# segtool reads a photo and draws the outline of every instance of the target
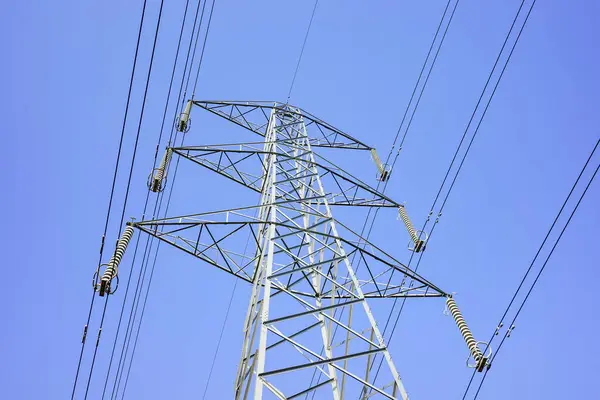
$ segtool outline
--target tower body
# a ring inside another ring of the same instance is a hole
[[[371,311],[369,301],[376,298],[447,297],[446,293],[334,218],[333,212],[337,206],[399,208],[403,207],[314,151],[320,148],[334,148],[342,150],[373,151],[370,147],[299,108],[277,103],[193,101],[194,105],[218,115],[262,137],[262,141],[168,148],[168,152],[222,175],[259,194],[259,205],[134,223],[134,227],[176,247],[244,281],[252,287],[244,324],[241,355],[233,385],[234,399],[387,399],[408,399],[406,391]]]
[[[315,390],[330,391],[332,400],[342,399],[342,384],[348,378],[364,380],[367,363],[375,353],[383,354],[393,384],[389,394],[393,399],[394,391],[404,394],[404,389],[375,322],[337,230],[311,147],[302,115],[296,110],[287,107],[281,110],[272,109],[264,147],[264,162],[266,166],[263,176],[259,220],[265,222],[259,226],[256,265],[252,293],[244,328],[244,343],[236,381],[236,399],[289,398]],[[334,324],[338,335],[349,342],[335,347],[332,343]],[[350,363],[359,366],[362,360],[363,371],[350,372]],[[356,321],[339,319],[344,310]],[[285,203],[280,204],[280,198],[286,198]]]

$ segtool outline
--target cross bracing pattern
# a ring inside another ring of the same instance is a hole
[[[292,166],[290,170],[280,169],[281,177],[278,181],[276,199],[299,200],[298,193],[298,185],[305,185],[296,180],[297,172],[294,168],[298,168],[307,172],[306,178],[314,178],[318,173],[323,185],[334,191],[324,193],[330,205],[401,207],[400,205],[347,172],[343,169],[334,165],[321,157],[315,155],[315,160],[309,160],[304,157],[304,150],[300,148],[295,149],[294,140],[284,139],[275,143],[297,152],[279,152],[277,163],[283,166]],[[194,147],[196,146],[172,148],[173,152],[202,166],[220,174],[257,192],[261,193],[265,184],[263,175],[267,168],[265,157],[274,153],[260,149],[253,144],[238,144]],[[307,196],[317,196],[317,192],[310,184],[306,186]],[[316,171],[312,170],[312,165],[316,166]]]
[[[297,202],[288,200],[263,205],[141,222],[134,225],[139,229],[248,282],[253,282],[256,272],[255,266],[260,254],[250,257],[244,253],[243,244],[249,236],[256,247],[259,243],[258,229],[267,222],[258,219],[256,215],[273,206],[277,211],[275,226],[275,253],[278,257],[279,270],[274,271],[273,277],[281,277],[312,268],[314,264],[309,258],[315,254],[324,253],[319,261],[329,275],[322,277],[331,281],[331,268],[345,257],[358,257],[362,262],[368,274],[368,279],[358,279],[366,297],[433,297],[445,296],[444,292],[371,243],[360,238],[358,234],[314,208],[310,210],[300,210],[296,208]],[[311,290],[302,293],[295,288],[298,283],[286,285],[287,289],[301,296],[316,296],[320,291],[307,281]],[[311,226],[303,227],[302,214],[309,214],[316,222]],[[348,251],[344,257],[336,247],[336,240],[340,241]],[[339,236],[333,236],[328,222],[336,223]],[[313,253],[305,252],[309,245],[308,237],[316,244]],[[410,288],[406,287],[408,279],[413,279],[421,285]],[[352,282],[347,281],[337,295],[342,298],[347,296],[343,290]],[[402,284],[392,282],[394,275],[398,279]],[[326,252],[329,258],[324,258]]]
[[[409,233],[411,224],[402,206],[314,152],[313,147],[367,150],[373,149],[299,108],[280,103],[192,101],[188,105],[192,104],[208,110],[262,136],[263,142],[253,142],[168,148],[155,180],[166,179],[172,154],[200,165],[260,194],[259,205],[131,223],[133,227],[175,247],[250,284],[252,289],[244,325],[242,350],[234,386],[234,399],[294,399],[318,392],[317,398],[372,398],[407,399],[408,395],[371,311],[368,299],[442,297],[452,301],[450,295],[335,219],[332,213],[332,206],[395,207],[402,209]],[[370,366],[376,355],[383,356],[384,364],[375,378],[371,373]],[[463,336],[471,333],[459,314],[461,320]],[[485,366],[485,359],[474,353],[479,367]],[[187,125],[191,107],[187,107],[182,127]],[[154,182],[153,189],[162,188],[161,182]],[[325,190],[326,184],[335,188],[330,192]]]
[[[267,102],[217,101],[193,101],[193,104],[205,109],[253,132],[263,137],[267,136],[272,110],[282,114],[284,113],[297,119],[301,119],[308,133],[308,137],[311,147],[320,147],[363,150],[370,150],[370,147],[309,113],[297,107],[290,107],[286,104]],[[294,120],[289,120],[282,123],[282,128],[286,124],[294,124]]]

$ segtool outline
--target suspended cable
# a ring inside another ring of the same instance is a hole
[[[116,398],[119,384],[122,374],[127,351],[129,347],[129,342],[133,329],[134,318],[132,319],[135,314],[139,300],[138,292],[141,296],[141,285],[144,281],[147,267],[144,263],[146,251],[143,256],[135,292],[129,315],[128,322],[125,333],[125,339],[122,346],[116,375],[115,376],[111,398]],[[182,97],[183,86],[188,68],[188,64],[191,68],[190,60],[191,48],[198,21],[198,16],[201,4],[201,0],[199,0],[197,5],[192,29],[190,37],[183,74],[181,80],[177,101],[178,106]],[[168,142],[168,146],[172,144],[172,139],[176,117],[174,117]],[[162,198],[162,191],[161,195],[157,197],[152,215],[155,219],[158,205],[158,197]],[[136,245],[136,249],[132,263],[132,269],[135,262],[135,257],[137,253],[137,246],[139,243],[139,236]],[[163,113],[163,121],[161,125],[161,132],[164,126],[165,113]],[[145,249],[148,249],[149,239],[147,237]],[[156,166],[156,157],[153,165]],[[147,192],[148,199],[150,192]],[[167,98],[167,108],[169,100]]]
[[[435,227],[439,223],[439,218],[452,190],[464,163],[489,107],[514,51],[535,4],[535,0],[531,5],[517,36],[507,57],[482,114],[472,136],[468,146],[455,173],[451,184],[446,194],[437,216],[436,220],[429,234],[429,241]],[[422,231],[424,231],[429,221],[441,193],[467,134],[481,103],[482,99],[486,92],[492,77],[497,67],[504,50],[519,17],[525,1],[523,0],[514,18],[509,31],[480,96],[459,144],[432,206],[428,217],[423,226]],[[388,343],[390,343],[394,333],[406,300],[403,298],[401,307],[394,323]],[[387,331],[388,325],[397,304],[398,299],[395,299],[384,329],[384,336]],[[414,271],[417,272],[424,253],[420,253],[418,261]],[[408,265],[410,267],[414,254],[414,252],[410,258]],[[377,372],[381,369],[382,361],[380,362]],[[411,288],[414,283],[411,281]]]
[[[429,79],[446,36],[460,0],[455,3],[436,52],[424,82],[422,86],[414,108],[409,119],[409,122],[391,167],[392,171],[395,166],[397,161],[405,139],[417,110]],[[435,34],[433,41],[414,88],[400,125],[390,151],[386,159],[386,164],[388,164],[394,147],[401,131],[407,114],[413,99],[424,69],[428,62],[433,46],[435,43],[441,27],[448,11],[451,1],[449,0],[447,4]],[[366,236],[367,241],[371,234],[379,212],[378,207],[375,212]],[[361,238],[368,223],[369,217],[373,209],[369,209],[365,222],[361,231]],[[382,194],[386,192],[389,182],[389,178],[383,185]],[[380,181],[377,186],[376,190],[379,190]],[[411,260],[414,255],[414,253],[411,253]]]
[[[120,237],[124,220],[130,189],[132,177],[136,159],[137,152],[143,119],[147,97],[153,65],[157,41],[159,36],[160,24],[162,19],[162,15],[164,0],[161,0],[156,26],[150,60],[143,97],[142,104],[134,146],[126,190],[119,228],[119,232],[117,237]],[[95,363],[99,341],[97,341],[93,356],[86,388],[86,393],[84,399],[86,399],[88,394]],[[103,310],[100,327],[100,331],[101,331],[107,308],[108,300],[110,296],[106,296],[105,304]]]
[[[420,83],[441,29],[444,19],[445,19],[452,0],[448,0],[442,16],[438,25],[434,36],[414,87],[396,134],[388,155],[386,159],[386,164],[389,162],[403,126]],[[447,24],[438,46],[424,82],[422,86],[416,103],[409,119],[409,123],[405,130],[398,149],[398,154],[401,150],[409,130],[413,118],[420,103],[420,101],[430,77],[447,34],[450,25],[452,21],[460,0],[457,0],[452,10]]]
[[[524,307],[545,268],[546,268],[548,262],[555,250],[559,242],[588,190],[600,169],[600,162],[594,172],[587,185],[565,225],[561,231],[559,236],[551,249],[535,279],[518,309],[516,314],[510,324],[510,329],[514,329],[515,323]],[[492,360],[494,361],[503,345],[505,341],[509,336],[508,330],[502,340]],[[482,385],[485,380],[488,371],[486,371],[477,391],[475,398],[477,398]]]
[[[162,119],[161,127],[158,139],[153,163],[154,167],[156,166],[157,156],[163,133],[169,103],[179,55],[189,4],[189,0],[187,0],[185,6],[177,47],[170,80],[168,92]],[[128,279],[116,332],[106,377],[102,395],[102,400],[104,398],[108,383],[118,338],[127,299],[135,262],[140,236],[138,236],[133,257],[132,266]],[[149,199],[150,189],[146,195],[144,210],[142,216],[142,220],[144,220],[146,213]]]
[[[198,41],[200,34],[201,29],[204,15],[206,6],[207,0],[205,0],[203,5],[197,32],[196,33],[196,39],[195,37],[194,45],[190,67],[187,77],[184,94],[184,102],[187,97],[190,79],[192,74],[193,67],[196,53]],[[201,61],[198,66],[200,67]],[[214,0],[213,2],[213,8],[214,6]],[[208,34],[208,30],[206,34]]]
[[[122,346],[118,367],[113,386],[113,390],[111,398],[116,398],[122,377],[130,340],[133,333],[133,325],[135,321],[134,315],[136,315],[141,294],[141,284],[144,282],[147,269],[147,263],[145,255],[142,258],[142,263],[140,269],[140,274],[138,278],[138,283],[129,314],[129,319],[126,330],[125,339]],[[190,64],[190,56],[192,53],[192,46],[196,29],[200,30],[200,24],[198,24],[198,16],[202,2],[199,0],[196,9],[194,20],[187,52],[185,65],[181,79],[177,102],[178,110],[180,103],[183,104],[182,99],[184,98],[182,95],[185,79],[188,72],[188,65],[191,71],[193,61],[193,57]],[[154,219],[157,215],[157,209],[159,206],[159,198],[162,205],[163,192],[162,191],[155,201],[153,215]],[[169,137],[168,146],[173,143],[173,134],[175,130],[176,111]],[[151,242],[149,236],[146,240],[146,250]]]
[[[130,285],[132,275],[133,276],[135,261],[137,257],[138,247],[139,247],[140,235],[138,235],[133,255],[133,260],[131,264],[132,265],[128,279],[126,288],[122,307],[116,332],[108,368],[103,389],[102,395],[102,399],[104,399],[107,387],[115,351],[117,341],[119,334],[127,298],[128,296]],[[134,294],[134,299],[137,292],[137,290]],[[148,202],[146,201],[145,208]],[[139,277],[138,280],[139,283]]]
[[[460,163],[453,177],[452,181],[443,201],[437,216],[440,216],[449,197],[474,141],[497,89],[519,40],[535,2],[534,1],[526,17],[514,42],[489,98],[483,111],[465,152],[462,156]],[[431,216],[447,180],[471,125],[476,114],[500,59],[520,14],[524,1],[522,1],[501,49],[492,69],[490,73],[463,135],[455,152],[452,160],[432,205],[429,214]],[[436,219],[434,226],[428,235],[430,240],[434,229],[440,219]],[[422,229],[423,231],[426,227],[431,218],[427,218]],[[416,271],[424,253],[420,253]]]
[[[449,0],[446,6],[437,28],[426,58],[424,62],[410,99],[405,110],[403,117],[390,151],[386,159],[386,164],[388,164],[392,153],[393,148],[394,148],[411,105],[423,74],[424,69],[428,63],[433,47],[436,42],[442,25],[446,17],[452,0]],[[412,111],[409,121],[411,122],[418,108],[422,96],[425,90],[427,83],[435,65],[438,56],[447,34],[449,28],[460,0],[455,3],[440,41],[423,85],[421,87],[417,101]],[[379,208],[376,208],[366,237],[367,241],[371,234],[379,212]],[[403,138],[397,152],[391,168],[393,169],[397,161],[403,143],[410,127],[410,123],[405,131]],[[370,208],[362,228],[360,236],[362,237],[367,226],[372,209]],[[382,189],[382,193],[385,193],[390,179],[386,180]],[[377,191],[382,182],[379,181],[376,188]]]
[[[139,299],[141,298],[143,289],[144,282],[146,278],[147,265],[147,260],[149,259],[152,249],[153,242],[149,241],[146,241],[141,265],[140,274],[138,280],[138,284],[136,287],[136,291],[134,294],[134,300],[132,304],[132,312],[129,319],[128,328],[131,327],[129,334],[129,338],[131,338],[139,308]],[[124,342],[125,349],[120,360],[120,373],[115,377],[116,381],[116,385],[113,388],[113,394],[111,398],[117,399],[122,378],[126,360],[126,354],[128,353],[131,340]],[[127,337],[127,330],[126,332],[126,339]],[[144,264],[145,260],[146,264]]]
[[[138,323],[137,332],[135,336],[133,348],[131,354],[123,388],[122,398],[124,397],[135,352],[140,331],[147,300],[149,293],[157,257],[160,246],[160,241],[157,246],[152,266],[144,300],[142,307],[141,315]],[[183,100],[188,88],[197,45],[199,32],[201,28],[204,10],[206,3],[205,1],[197,32],[192,57],[190,64],[190,69],[186,80],[185,77],[185,69],[179,93],[181,104],[183,107]],[[164,214],[166,217],[170,203],[177,174],[180,159],[178,157],[176,164],[171,185],[168,199]],[[204,48],[206,44],[206,38],[210,30],[210,23],[212,19],[212,15],[210,16],[201,53],[204,54]],[[162,207],[162,203],[164,196],[164,191],[160,195],[157,199],[158,209],[158,215]],[[124,367],[127,351],[131,337],[134,328],[132,327],[128,343],[125,349],[125,354],[123,366]],[[186,81],[186,87],[183,98],[181,96],[181,92],[183,88],[183,82],[185,79]],[[134,315],[137,314],[137,310],[141,296],[141,292],[136,303]],[[147,267],[149,262],[150,256],[145,261],[144,271],[147,271]],[[116,387],[120,386],[120,382],[124,369],[123,367]],[[172,137],[175,125],[173,125],[169,142],[171,144],[171,137]],[[201,68],[203,56],[201,57],[198,68]],[[178,132],[175,132],[175,137],[174,141],[176,141]],[[183,145],[184,137],[182,135],[181,145]],[[154,240],[154,237],[150,240],[151,246]],[[211,10],[214,8],[214,1]],[[132,320],[135,321],[135,316]],[[188,50],[188,57],[189,55],[189,48]],[[118,394],[118,388],[116,393]]]
[[[122,369],[124,361],[124,357],[129,347],[129,343],[126,339],[131,336],[131,330],[133,322],[137,313],[136,299],[138,299],[141,294],[141,290],[145,277],[146,268],[143,261],[147,258],[149,242],[147,239],[145,246],[137,282],[129,315],[125,333],[125,337],[121,351],[119,361],[111,395],[111,398],[116,398],[118,390],[118,384],[120,381],[120,372],[122,375]],[[136,242],[136,246],[133,257],[132,266],[132,271],[136,259],[140,236],[138,234],[138,241]],[[156,214],[156,203],[153,212],[153,218]]]
[[[460,0],[457,0],[453,8],[432,61],[424,82],[421,88],[416,102],[409,119],[409,123],[405,131],[393,162],[391,168],[393,170],[413,120],[430,77],[447,34]],[[407,106],[405,109],[401,122],[385,162],[386,166],[388,164],[407,116],[426,67],[439,34],[441,28],[446,17],[452,0],[449,0],[447,3],[430,46],[428,53],[424,61]],[[380,209],[376,208],[366,238],[368,241]],[[368,211],[365,221],[361,230],[361,237],[362,237],[368,223],[372,210],[371,207]],[[385,193],[389,183],[389,179],[385,181],[382,192]],[[378,181],[376,189],[378,191],[382,181]]]
[[[407,105],[390,150],[386,158],[385,164],[388,165],[399,136],[420,84],[425,70],[430,61],[430,58],[449,11],[452,0],[448,0],[435,32],[426,57],[424,61]],[[453,7],[431,63],[424,81],[421,86],[417,100],[411,114],[409,121],[411,122],[418,108],[419,104],[437,60],[460,0],[457,0]],[[369,223],[369,219],[373,211],[370,207],[360,232],[360,240],[364,242],[362,238]],[[410,128],[410,122],[405,131],[397,153],[391,168],[392,171],[398,159],[398,156]],[[373,229],[379,210],[380,209],[376,209],[365,239],[368,241]],[[386,179],[381,193],[385,193],[390,180]],[[338,325],[335,326],[332,340],[337,335]],[[376,187],[376,191],[378,191],[383,181],[379,180]],[[311,378],[311,386],[316,375],[316,370]],[[354,253],[351,263],[354,264],[356,253]],[[359,263],[356,268],[356,273],[361,266],[359,258]],[[340,316],[337,318],[342,318],[344,310],[342,309]],[[312,398],[314,399],[316,393],[312,392]],[[309,394],[304,398],[308,399]]]
[[[111,187],[104,229],[101,242],[100,252],[98,266],[98,271],[102,261],[105,238],[107,233],[116,183],[121,154],[129,108],[134,78],[136,69],[142,30],[145,14],[147,1],[144,0],[142,10],[139,26],[134,57],[127,98],[122,127],[113,176],[113,181]],[[84,328],[84,335],[82,339],[82,344],[73,386],[71,399],[74,399],[77,383],[82,361],[86,340],[87,332],[90,322],[95,298],[96,294],[94,289],[91,300],[86,324]],[[98,282],[98,273],[94,282],[94,287]]]
[[[207,30],[205,35],[204,40],[201,51],[200,59],[199,60],[199,64],[196,75],[192,95],[192,99],[194,98],[198,82],[198,79],[200,74],[201,68],[203,61],[206,44],[209,33],[215,4],[215,0],[213,0],[210,11],[209,18],[207,26]]]
[[[308,38],[312,24],[319,0],[316,0],[314,5],[309,23],[304,39],[296,66],[290,87],[288,93],[287,100],[288,104],[289,102],[300,65]]]
[[[523,0],[514,18],[509,31],[507,35],[490,73],[467,126],[459,143],[431,207],[428,216],[423,225],[421,232],[425,231],[441,194],[445,186],[453,166],[456,160],[476,114],[489,85],[492,77],[495,71],[520,14],[525,1]],[[452,181],[439,210],[433,226],[428,235],[428,240],[430,240],[435,227],[438,223],[444,208],[466,159],[493,98],[519,40],[535,2],[534,1],[524,21],[514,42],[489,98],[483,111],[465,152],[453,177]],[[420,253],[415,272],[416,272],[425,253]],[[408,265],[410,266],[415,253],[412,253]],[[394,305],[396,304],[396,299]]]
[[[529,265],[525,273],[501,317],[496,329],[487,342],[486,350],[493,342],[508,313],[522,288],[541,252],[544,248],[549,237],[554,229],[573,193],[577,187],[582,176],[587,169],[589,163],[600,144],[600,140],[598,140],[595,145],[568,194],[546,234],[533,259]],[[520,306],[509,327],[512,327],[535,285],[564,232],[584,196],[591,184],[598,171],[599,165],[589,182],[569,218],[555,242],[552,248]],[[464,400],[467,395],[476,374],[472,374],[462,398]],[[508,335],[508,330],[502,340],[491,361],[493,362]],[[477,390],[475,398],[476,398],[487,374],[487,370]]]
[[[510,324],[511,328],[513,327],[524,306],[532,292],[546,266],[570,222],[575,213],[597,174],[600,169],[600,162],[594,172],[587,185],[565,225],[561,231],[551,250],[543,264],[535,279],[518,309],[516,314]],[[502,340],[491,362],[493,362],[497,356],[508,335],[508,330]],[[477,390],[474,400],[476,400],[489,370],[487,370]]]
[[[159,241],[157,245],[147,287],[137,328],[131,355],[129,361],[129,365],[125,379],[121,398],[124,398],[134,358],[143,319],[150,290],[159,250],[161,242]],[[177,160],[170,190],[163,217],[166,217],[170,203],[177,175],[180,157]],[[160,214],[164,192],[161,192],[160,197],[160,201],[158,201],[158,214]],[[118,394],[118,390],[124,369],[123,367],[117,386],[117,394],[115,398],[116,400]],[[142,293],[141,290],[135,309],[135,313],[136,315]],[[130,337],[127,347],[128,350],[131,340],[131,336],[135,328],[132,326]],[[144,271],[147,271],[148,261],[150,257],[148,257],[145,264]],[[182,135],[182,138],[180,146],[183,146],[185,136]],[[154,240],[154,236],[150,241],[151,247]],[[122,366],[125,367],[125,360]],[[135,322],[135,315],[133,319]],[[125,354],[128,353],[126,349]]]

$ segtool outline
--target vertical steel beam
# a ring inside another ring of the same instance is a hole
[[[257,378],[255,384],[254,400],[261,400],[265,382],[260,376],[265,370],[267,339],[268,332],[266,322],[269,318],[269,311],[271,291],[271,279],[269,278],[273,269],[274,242],[277,213],[277,208],[274,204],[276,201],[276,180],[277,174],[276,170],[277,156],[277,132],[275,125],[274,116],[274,112],[271,117],[270,126],[266,138],[269,143],[269,151],[272,153],[268,155],[268,168],[264,188],[265,198],[270,203],[267,218],[269,222],[266,228],[265,244],[267,247],[267,254],[261,267],[264,271],[265,280],[263,290],[262,307],[259,318],[260,328],[259,340],[256,358],[256,370]]]
[[[266,273],[265,266],[266,257],[268,257],[267,249],[274,233],[274,224],[260,224],[258,232],[259,242],[255,253],[260,255],[256,262],[251,296],[244,325],[244,338],[241,357],[238,369],[235,386],[235,399],[247,399],[253,378],[256,374],[257,362],[259,355],[259,348],[253,354],[254,342],[258,328],[261,324],[264,304],[261,300],[261,293],[263,293],[263,279]],[[261,196],[260,205],[266,205],[270,203],[275,189],[275,185],[269,185],[270,179],[275,179],[273,173],[275,164],[271,159],[272,155],[268,154],[264,163],[270,166],[263,173],[263,189]],[[261,207],[258,218],[261,222],[267,220],[271,211],[269,207]],[[275,123],[275,111],[273,108],[269,121],[269,132],[274,131],[273,127]],[[269,151],[273,145],[266,136],[264,150]],[[261,329],[259,335],[267,336]],[[264,369],[264,356],[265,348],[262,353]],[[275,213],[271,212],[271,217],[275,218]],[[256,378],[257,386],[260,379]],[[262,382],[259,388],[262,392]]]

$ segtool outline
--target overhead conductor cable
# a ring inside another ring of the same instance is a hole
[[[143,318],[150,289],[159,250],[161,242],[159,242],[154,255],[154,259],[149,278],[148,286],[143,303],[142,309],[135,337],[132,351],[123,388],[122,397],[124,397],[128,382],[138,341]],[[189,131],[190,127],[190,116],[193,100],[189,100],[184,110],[180,115],[180,117],[173,127],[179,132],[185,133]],[[170,204],[179,163],[179,159],[178,159],[174,169],[173,178],[170,187],[170,192],[166,204],[164,214],[166,217]],[[186,57],[186,61],[178,97],[178,102],[183,98],[185,98],[185,94],[187,91],[187,85],[182,98],[182,90],[184,86],[184,82],[188,63]],[[160,215],[164,196],[164,192],[159,196],[157,196],[155,207],[158,205],[158,212]],[[188,83],[191,73],[191,69],[196,51],[196,45],[194,45],[194,49],[191,60],[190,69],[190,73],[188,76]],[[204,14],[204,8],[203,6],[202,13],[198,27],[198,35],[202,24],[202,17]],[[209,18],[209,22],[205,36],[205,44],[210,28],[210,24],[211,18]],[[199,0],[195,18],[197,17],[201,2]],[[191,46],[192,40],[190,40],[190,45],[188,49],[188,57],[189,57]],[[176,133],[172,143],[177,142],[177,133]],[[193,37],[196,24],[195,22],[192,31],[192,37]],[[149,256],[146,260],[146,266],[148,265],[150,258]],[[183,145],[184,137],[181,137],[181,145]],[[211,10],[211,17],[212,15],[212,8],[214,8],[214,1]],[[201,57],[199,69],[202,63],[202,57]],[[169,137],[169,143],[171,143],[171,137]],[[133,333],[133,326],[130,332]],[[117,385],[116,382],[116,376],[115,379],[115,385]],[[121,371],[125,370],[124,366]],[[115,386],[118,391],[118,386]],[[121,372],[121,378],[123,373]],[[205,1],[204,6],[206,5]]]

